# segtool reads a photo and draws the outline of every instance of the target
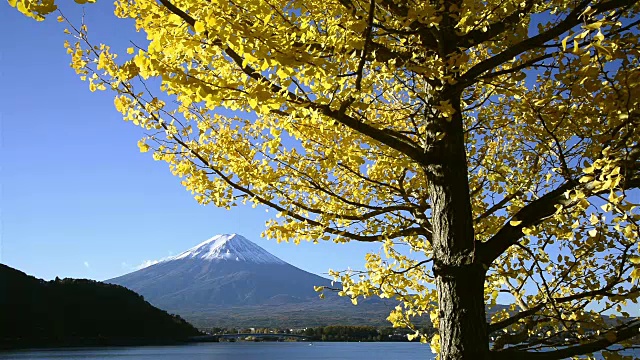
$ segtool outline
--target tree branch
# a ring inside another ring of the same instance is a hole
[[[592,342],[582,344],[568,347],[552,351],[544,352],[535,352],[507,350],[492,352],[492,358],[502,360],[512,359],[533,360],[552,360],[563,359],[575,356],[597,352],[602,350],[621,341],[640,335],[640,320],[634,319],[616,330],[612,330],[608,332],[601,338]]]
[[[505,205],[512,200],[519,196],[523,196],[523,192],[520,190],[517,191],[504,197],[501,201],[497,203],[487,210],[485,212],[474,219],[474,223],[477,223],[482,220],[491,215],[502,208]]]
[[[478,44],[492,39],[506,31],[511,27],[521,21],[521,16],[530,11],[533,6],[534,2],[530,0],[528,0],[522,9],[518,9],[500,21],[489,25],[486,31],[479,29],[474,30],[464,35],[459,38],[459,45],[462,47],[468,48]]]
[[[345,109],[341,109],[342,111],[334,110],[328,105],[320,105],[309,101],[281,88],[280,86],[274,84],[256,70],[247,65],[243,66],[243,59],[239,54],[229,47],[225,47],[220,40],[214,40],[213,45],[220,46],[223,50],[241,69],[246,75],[255,80],[268,84],[273,93],[278,93],[285,90],[289,99],[296,102],[317,110],[324,115],[329,117],[353,130],[369,137],[407,156],[421,165],[426,166],[433,162],[421,149],[405,141],[401,140],[403,136],[389,129],[384,130],[378,129],[366,123],[357,120],[352,117],[345,114]],[[178,8],[167,0],[159,0],[168,10],[179,16],[190,25],[194,27],[196,21],[188,14]]]
[[[511,317],[492,324],[488,324],[488,332],[491,333],[502,329],[514,324],[520,320],[534,315],[538,312],[546,307],[549,303],[545,301],[524,311],[522,311]],[[623,294],[614,294],[609,292],[620,282],[616,281],[612,281],[605,286],[597,290],[589,291],[564,297],[553,299],[556,304],[559,304],[591,297],[602,296],[618,296]],[[640,292],[640,288],[634,287],[629,290],[626,295],[630,295],[635,293]]]
[[[475,82],[477,77],[489,70],[497,68],[500,65],[533,48],[538,47],[551,40],[561,35],[581,22],[580,15],[586,8],[591,0],[583,0],[569,13],[565,19],[560,22],[554,27],[537,35],[517,43],[498,54],[475,65],[459,78],[459,82],[451,91],[459,91]],[[611,0],[593,6],[594,14],[598,14],[618,8],[630,6],[636,3],[639,0]]]
[[[371,40],[373,27],[373,23],[375,10],[375,0],[371,0],[369,10],[367,27],[365,31],[365,42],[360,61],[356,72],[357,74],[355,85],[356,89],[360,91],[361,89],[361,84],[363,76],[364,68],[369,51]]]
[[[522,229],[539,223],[545,218],[554,214],[556,210],[555,205],[566,201],[565,193],[570,190],[575,188],[580,184],[576,181],[566,183],[525,206],[514,215],[513,219],[522,222],[515,226],[507,223],[492,237],[487,241],[477,245],[478,259],[485,264],[490,264],[509,247],[514,244],[523,236]]]
[[[326,115],[349,128],[365,135],[407,156],[419,164],[425,166],[432,164],[435,160],[429,153],[425,153],[421,148],[416,147],[411,144],[404,141],[397,137],[390,134],[388,129],[384,130],[378,129],[370,125],[355,119],[338,110],[334,110],[328,105],[320,105],[312,104],[311,107],[320,110],[322,114]]]
[[[610,191],[606,190],[594,191],[596,185],[596,181],[592,181],[585,183],[580,183],[576,178],[566,182],[561,186],[526,205],[513,216],[512,220],[519,221],[518,225],[511,225],[511,222],[507,223],[492,237],[488,241],[481,243],[477,246],[478,260],[485,264],[490,264],[511,246],[515,244],[523,235],[522,229],[526,227],[530,227],[538,224],[555,213],[556,210],[555,205],[561,205],[566,208],[572,207],[578,203],[578,199],[575,200],[567,199],[565,193],[570,190],[580,190],[584,192],[586,196],[591,196]],[[628,170],[636,170],[640,169],[640,164],[635,163],[640,154],[640,149],[635,149],[628,154],[626,159],[619,160],[621,164],[627,171],[628,176],[620,185],[620,190],[626,190],[640,187],[640,174],[633,174]]]

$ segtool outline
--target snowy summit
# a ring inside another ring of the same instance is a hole
[[[226,234],[215,236],[178,255],[164,260],[156,264],[110,280],[106,282],[123,286],[140,294],[152,304],[170,312],[179,313],[204,313],[205,309],[221,306],[270,305],[299,304],[318,301],[318,293],[314,290],[314,286],[331,286],[330,280],[302,270],[283,261],[241,235],[233,234]],[[217,319],[220,313],[215,310],[212,314],[210,319]]]
[[[170,261],[184,259],[200,259],[212,261],[240,261],[257,263],[262,264],[286,264],[285,262],[265,250],[242,236],[237,234],[224,234],[217,235],[195,246],[176,256],[167,259],[166,261]]]

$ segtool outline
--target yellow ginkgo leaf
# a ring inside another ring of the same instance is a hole
[[[194,26],[194,29],[196,33],[201,33],[205,31],[205,23],[200,21],[197,21]]]

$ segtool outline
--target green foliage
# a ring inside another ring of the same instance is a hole
[[[169,314],[152,306],[139,295],[123,287],[94,281],[65,278],[47,282],[30,276],[4,265],[0,265],[0,348],[7,347],[112,344],[136,344],[172,342],[186,339],[191,336],[201,335],[199,331],[178,316]]]

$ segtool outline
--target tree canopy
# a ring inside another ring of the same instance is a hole
[[[276,209],[277,216],[266,224],[265,236],[282,241],[381,242],[383,251],[367,255],[364,272],[333,272],[343,283],[342,294],[353,298],[375,296],[394,298],[403,302],[388,318],[396,326],[412,326],[412,317],[428,313],[440,332],[429,341],[441,359],[524,358],[558,359],[601,351],[612,357],[639,333],[640,321],[624,315],[623,306],[639,296],[640,103],[639,0],[511,0],[493,1],[459,0],[402,1],[390,0],[249,0],[245,1],[157,0],[119,0],[115,2],[115,16],[135,20],[136,28],[147,33],[148,43],[133,46],[124,54],[115,54],[108,45],[91,44],[85,24],[67,30],[76,39],[66,43],[73,67],[93,91],[110,89],[116,92],[115,106],[125,119],[146,130],[139,149],[166,163],[199,203],[225,207],[248,204]],[[53,0],[8,0],[20,11],[40,21],[57,9]],[[495,306],[499,297],[514,302],[510,311],[498,311],[485,322],[485,306]],[[153,93],[145,83],[158,79],[162,96]],[[602,314],[612,311],[624,317],[608,321]]]
[[[0,349],[27,347],[49,347],[72,346],[169,344],[187,341],[191,337],[201,335],[201,332],[178,316],[170,314],[151,305],[135,292],[120,286],[89,280],[65,278],[46,281],[33,277],[0,263],[0,305],[3,310],[0,320]]]

